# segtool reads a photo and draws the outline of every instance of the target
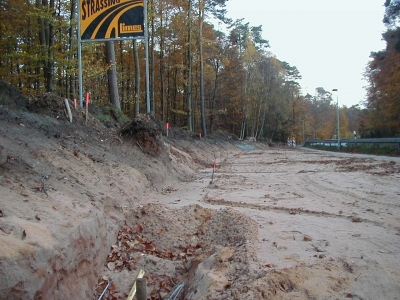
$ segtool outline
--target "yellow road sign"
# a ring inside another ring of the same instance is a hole
[[[144,0],[80,0],[80,24],[81,40],[90,40],[113,39],[119,38],[144,37]]]

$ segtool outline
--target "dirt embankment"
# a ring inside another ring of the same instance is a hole
[[[181,144],[173,139],[175,135],[180,141],[184,134],[178,130],[171,131],[172,139],[167,140],[161,136],[162,130],[159,124],[147,116],[142,116],[134,122],[126,125],[121,129],[113,126],[105,127],[93,114],[86,120],[84,108],[73,109],[73,124],[67,121],[62,98],[49,94],[30,99],[22,95],[10,85],[0,81],[0,260],[0,296],[9,299],[90,299],[112,244],[116,242],[118,232],[127,221],[127,213],[145,201],[149,191],[165,191],[170,186],[183,180],[191,178],[204,163],[212,163],[215,155],[215,149],[233,151],[234,147],[227,142],[217,146],[188,139]],[[190,150],[197,142],[203,150]],[[90,111],[98,114],[98,109],[91,107]]]
[[[29,100],[4,82],[0,82],[0,299],[97,299],[107,286],[103,299],[125,299],[139,270],[145,269],[148,287],[148,299],[177,299],[168,296],[182,286],[181,299],[397,299],[400,292],[399,238],[400,230],[399,182],[400,159],[302,150],[270,148],[260,143],[233,143],[222,135],[215,139],[199,140],[178,129],[170,130],[168,139],[163,136],[163,127],[147,115],[120,126],[117,113],[112,113],[105,126],[100,122],[102,111],[95,107],[88,107],[91,114],[87,121],[83,108],[73,109],[73,124],[69,123],[64,112],[63,100],[51,94]],[[218,171],[213,173],[214,160]]]

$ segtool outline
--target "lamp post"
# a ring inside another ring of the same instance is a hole
[[[340,150],[340,142],[341,144],[340,139],[340,115],[338,101],[338,94],[336,93],[337,99],[337,132],[338,146],[338,150]],[[334,89],[332,90],[333,92],[338,92],[338,89]]]

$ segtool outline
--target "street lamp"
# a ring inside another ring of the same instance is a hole
[[[340,150],[340,143],[341,145],[340,138],[340,116],[339,111],[338,98],[338,94],[336,93],[337,99],[337,132],[338,146],[338,150]],[[333,89],[332,92],[337,92],[338,92],[338,89]]]

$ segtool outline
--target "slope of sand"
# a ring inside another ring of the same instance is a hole
[[[189,281],[187,295],[192,299],[400,299],[400,262],[399,258],[400,210],[400,159],[396,158],[332,153],[305,149],[300,150],[271,149],[267,150],[244,151],[227,157],[220,155],[214,180],[210,182],[212,169],[203,170],[196,180],[171,187],[167,193],[156,193],[148,197],[149,202],[162,204],[171,216],[170,223],[179,223],[179,216],[192,218],[190,213],[181,211],[194,204],[210,210],[210,222],[218,222],[223,236],[228,237],[235,233],[240,236],[247,236],[245,250],[232,239],[223,240],[219,237],[208,241],[217,248],[201,261],[205,266],[200,265],[193,271],[196,284]],[[220,256],[228,252],[231,257],[243,255],[243,260],[233,267],[223,259],[216,262],[212,255]],[[180,232],[183,238],[193,236],[194,228],[191,235],[186,232],[193,222],[182,222]],[[230,224],[237,212],[245,219]],[[222,222],[216,212],[225,211],[226,220]],[[157,226],[168,226],[168,219]],[[156,244],[158,239],[156,234],[151,240]],[[200,295],[193,292],[193,284]]]

